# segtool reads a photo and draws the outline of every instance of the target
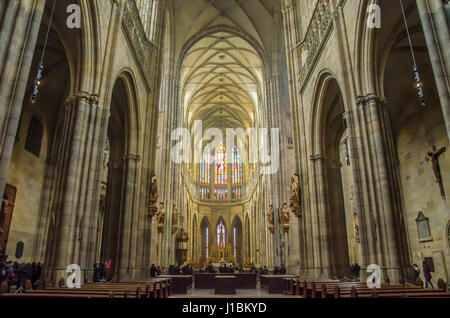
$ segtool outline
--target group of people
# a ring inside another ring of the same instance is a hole
[[[227,264],[223,264],[219,266],[219,273],[234,273],[236,270],[240,272],[244,272],[243,271],[242,267],[236,268],[233,263],[231,266],[227,266]]]
[[[275,266],[275,267],[273,271],[273,275],[285,275],[286,273],[286,269],[284,265],[280,265],[282,266]]]
[[[105,282],[107,279],[111,270],[111,261],[110,259],[107,263],[99,262],[95,263],[94,265],[93,282]]]
[[[285,265],[280,265],[282,266],[275,266],[272,272],[273,275],[286,275],[287,271]],[[266,265],[259,270],[259,274],[262,275],[268,275],[270,274],[270,270],[269,270]],[[250,269],[250,273],[258,273],[258,271],[254,265],[255,264],[252,264]]]
[[[157,277],[155,276],[160,275],[162,274],[162,270],[160,266],[156,267],[153,263],[150,269],[150,276],[153,277]]]
[[[40,262],[36,263],[23,263],[13,262],[10,260],[8,261],[4,261],[0,263],[0,282],[6,281],[8,285],[8,290],[20,291],[24,289],[27,280],[31,280],[31,286],[33,289],[37,289],[41,281],[42,268],[42,264]]]
[[[431,269],[426,260],[424,258],[422,266],[423,270],[423,274],[425,279],[425,288],[428,288],[429,284],[434,290],[434,286],[431,280],[432,278],[431,273]],[[420,276],[420,270],[417,264],[413,264],[412,267],[414,278],[414,280],[416,283]]]
[[[193,267],[188,264],[184,264],[181,268],[178,266],[170,265],[168,269],[168,274],[171,275],[192,275],[194,272]]]

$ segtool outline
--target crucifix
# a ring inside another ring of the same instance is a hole
[[[432,150],[428,151],[427,155],[425,159],[428,161],[431,161],[434,174],[435,174],[436,180],[436,181],[439,185],[440,190],[442,199],[446,201],[445,193],[443,185],[443,182],[440,170],[439,160],[439,156],[445,152],[446,152],[446,147],[442,147],[441,149],[437,150],[435,145],[433,145]]]

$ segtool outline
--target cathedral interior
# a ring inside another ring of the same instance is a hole
[[[225,263],[247,269],[285,267],[286,273],[297,277],[344,280],[352,277],[351,264],[359,264],[363,279],[370,264],[379,265],[383,280],[397,281],[401,279],[414,283],[413,264],[429,264],[435,286],[440,278],[447,283],[450,272],[450,155],[448,151],[450,131],[450,49],[449,44],[450,4],[443,0],[78,0],[0,0],[0,191],[4,192],[0,223],[0,258],[21,263],[41,262],[46,280],[56,282],[65,276],[68,264],[78,264],[83,276],[91,280],[94,262],[109,262],[113,281],[130,281],[148,278],[152,263],[166,271],[172,266],[188,264],[196,271]],[[244,138],[229,138],[229,129],[243,133]]]

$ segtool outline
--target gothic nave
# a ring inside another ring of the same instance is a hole
[[[43,277],[52,283],[66,277],[67,265],[78,264],[85,279],[92,280],[94,263],[110,261],[109,280],[130,281],[149,278],[152,263],[166,272],[171,265],[190,264],[195,271],[231,262],[244,269],[284,267],[287,274],[305,278],[341,280],[352,279],[351,264],[358,263],[364,282],[369,264],[379,265],[383,281],[416,283],[412,265],[426,263],[432,273],[432,283],[447,282],[450,271],[450,211],[449,207],[450,175],[450,104],[449,89],[450,57],[449,36],[450,4],[443,0],[88,0],[0,0],[0,190],[4,192],[0,227],[1,261],[43,264]],[[414,64],[420,77],[415,79]]]

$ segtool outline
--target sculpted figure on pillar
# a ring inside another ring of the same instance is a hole
[[[160,202],[160,207],[158,212],[156,216],[157,220],[157,229],[159,233],[162,233],[164,229],[165,212],[164,207],[164,203],[162,202]]]
[[[157,209],[158,193],[158,188],[157,181],[154,177],[151,184],[149,199],[149,203],[148,212],[151,217],[155,216],[157,212],[158,208]]]
[[[282,227],[284,232],[288,232],[289,230],[290,214],[290,210],[288,207],[287,203],[283,203],[283,205],[280,211],[280,219]]]
[[[177,231],[178,227],[178,211],[175,204],[173,205],[172,220],[172,233],[175,233]]]
[[[290,207],[297,218],[302,216],[301,197],[301,193],[299,183],[298,176],[299,175],[295,174],[291,177],[290,198]]]
[[[268,218],[269,226],[269,231],[272,233],[274,233],[274,218],[273,205],[270,205],[269,207]]]

